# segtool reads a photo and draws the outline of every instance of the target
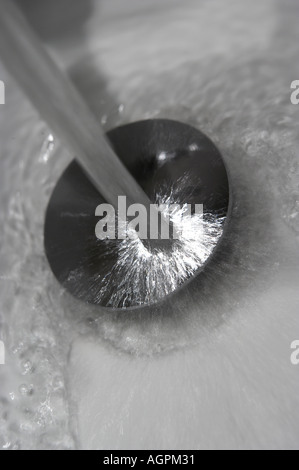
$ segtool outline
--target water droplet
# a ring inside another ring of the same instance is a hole
[[[19,388],[19,390],[20,394],[24,396],[28,396],[33,394],[33,387],[32,385],[22,384],[21,384]]]
[[[43,163],[47,163],[54,149],[55,145],[55,143],[54,138],[52,134],[49,134],[42,147],[41,154],[39,161]]]
[[[104,125],[106,124],[108,120],[108,116],[107,115],[103,115],[101,119],[101,124]]]
[[[25,375],[31,373],[33,369],[33,366],[30,360],[27,360],[22,363],[23,375]]]

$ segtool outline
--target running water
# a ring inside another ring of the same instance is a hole
[[[22,15],[12,2],[8,0],[0,0],[1,13],[0,22],[0,56],[8,70],[19,84],[36,109],[62,142],[76,157],[80,164],[96,187],[109,203],[116,207],[118,195],[126,195],[130,204],[139,203],[148,208],[150,204],[149,199],[126,168],[118,158],[109,144],[99,124],[72,83],[60,70]]]
[[[187,280],[200,271],[210,257],[222,235],[226,217],[221,217],[212,213],[195,213],[191,215],[187,204],[175,208],[172,206],[176,203],[175,194],[180,192],[185,186],[186,176],[177,181],[175,187],[168,188],[169,192],[156,194],[156,202],[164,211],[180,235],[178,240],[174,240],[165,247],[153,247],[149,244],[145,245],[138,237],[133,235],[122,241],[107,240],[98,242],[106,245],[98,261],[103,263],[106,256],[116,255],[116,261],[110,272],[104,278],[95,275],[90,284],[90,289],[96,292],[95,298],[99,304],[104,304],[109,307],[120,308],[153,304],[163,299],[181,286]],[[77,279],[78,289],[80,289],[80,270],[71,274]]]
[[[299,422],[298,368],[290,364],[290,343],[298,337],[298,199],[298,107],[290,105],[289,88],[291,81],[298,77],[298,1],[227,0],[225,9],[222,0],[181,2],[102,0],[88,27],[89,39],[94,45],[94,54],[82,60],[79,51],[67,60],[81,78],[82,91],[108,129],[130,122],[151,117],[173,118],[194,125],[210,136],[221,150],[231,174],[235,201],[229,242],[208,274],[208,279],[199,293],[179,306],[172,304],[174,317],[161,318],[129,317],[122,311],[117,317],[101,308],[88,306],[68,295],[55,280],[46,260],[42,237],[46,207],[58,179],[72,158],[51,134],[24,97],[1,68],[1,79],[6,83],[6,106],[0,109],[1,165],[0,334],[6,349],[6,366],[0,366],[0,447],[4,449],[35,449],[114,448],[121,449],[260,448],[298,448]],[[107,90],[99,78],[101,73],[109,83]],[[136,15],[126,13],[129,4]],[[116,102],[109,100],[111,91]],[[117,3],[117,13],[111,14]]]

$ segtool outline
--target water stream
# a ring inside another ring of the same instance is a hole
[[[173,304],[173,315],[141,317],[116,315],[97,307],[90,307],[71,297],[55,280],[45,257],[42,235],[46,205],[57,180],[72,157],[58,142],[1,66],[0,75],[6,86],[6,105],[0,108],[0,212],[1,234],[0,257],[0,338],[6,347],[6,364],[0,368],[0,449],[145,448],[167,449],[202,448],[298,448],[299,422],[299,370],[290,363],[290,343],[299,337],[298,312],[298,199],[298,107],[290,105],[289,84],[299,76],[297,1],[228,0],[224,9],[222,0],[174,2],[145,1],[143,5],[132,0],[128,11],[119,0],[95,2],[93,14],[84,25],[84,44],[76,45],[73,37],[62,35],[54,40],[49,32],[47,40],[106,130],[120,124],[150,117],[166,117],[193,124],[208,135],[220,149],[233,181],[234,205],[231,232],[222,251],[208,271],[199,291],[190,291],[183,306]]]

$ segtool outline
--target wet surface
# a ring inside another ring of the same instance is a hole
[[[145,223],[145,232],[150,222],[150,233],[143,234],[142,222],[138,222],[138,231],[148,242],[139,239],[131,224],[133,217],[127,218],[127,201],[124,209],[112,209],[102,240],[97,235],[99,218],[98,207],[108,203],[87,178],[77,162],[72,162],[59,180],[51,196],[45,219],[45,249],[50,266],[57,279],[69,292],[82,301],[111,308],[132,308],[161,303],[161,315],[165,315],[167,308],[166,298],[202,271],[212,256],[222,237],[229,209],[229,185],[227,172],[220,153],[211,141],[199,131],[191,126],[171,120],[156,119],[141,121],[113,129],[107,135],[116,153],[154,204],[163,207],[164,220],[170,219],[173,227],[168,226],[168,240],[154,241],[153,228],[159,224],[150,212],[142,219]],[[107,211],[100,224],[105,226],[108,215]],[[170,299],[170,310],[172,310],[175,299]],[[125,212],[125,221],[121,220],[121,212]],[[177,240],[172,239],[175,231]],[[123,234],[124,230],[129,230],[127,234]]]
[[[6,343],[7,365],[1,366],[0,413],[1,447],[6,448],[231,448],[298,448],[298,392],[299,380],[298,369],[290,364],[290,345],[298,336],[298,107],[290,105],[290,83],[298,77],[298,54],[297,1],[238,2],[230,0],[224,10],[219,2],[188,2],[182,6],[154,8],[147,2],[145,17],[140,5],[134,15],[122,15],[121,7],[114,9],[111,2],[102,2],[85,29],[87,52],[79,58],[65,46],[60,49],[61,62],[65,61],[75,82],[107,130],[121,124],[151,117],[170,118],[189,123],[202,130],[219,148],[231,176],[234,199],[232,229],[214,263],[207,271],[200,292],[193,288],[175,304],[178,315],[161,318],[154,308],[147,320],[135,314],[124,316],[85,306],[63,291],[48,268],[43,246],[43,226],[46,207],[55,184],[72,157],[48,137],[50,133],[5,73],[2,78],[7,84],[7,103],[0,113],[1,160],[0,189],[1,204],[0,221],[2,226],[0,256],[1,339]]]

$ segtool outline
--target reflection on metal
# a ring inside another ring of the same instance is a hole
[[[167,208],[163,212],[168,214],[171,206],[178,205],[181,209],[172,215],[171,221],[175,230],[182,228],[182,238],[168,243],[159,240],[155,243],[142,243],[140,239],[115,239],[103,240],[95,234],[95,227],[99,221],[95,216],[95,208],[103,204],[108,208],[105,199],[90,182],[76,161],[72,162],[61,177],[54,190],[47,209],[45,224],[45,249],[52,271],[61,284],[73,295],[82,301],[113,309],[136,309],[160,303],[177,291],[180,298],[179,288],[199,275],[218,246],[223,233],[229,207],[229,185],[227,172],[221,155],[211,140],[197,129],[176,121],[164,119],[153,119],[128,124],[109,131],[108,137],[117,155],[153,203]],[[205,213],[188,217],[186,210],[189,204],[191,208],[202,204]],[[114,236],[116,224],[112,231]],[[165,315],[165,304],[162,308]],[[188,287],[186,295],[189,299]],[[150,235],[152,240],[157,237]]]

